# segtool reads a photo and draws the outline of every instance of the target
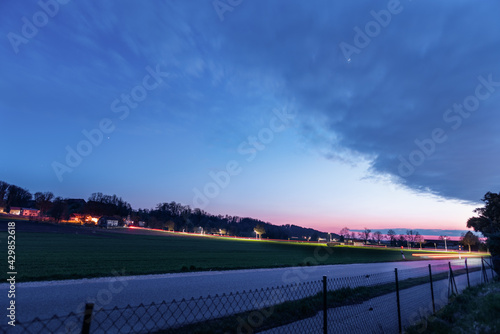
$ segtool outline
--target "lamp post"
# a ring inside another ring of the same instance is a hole
[[[447,253],[447,237],[443,237],[445,244],[445,250]]]

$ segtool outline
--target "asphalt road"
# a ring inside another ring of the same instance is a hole
[[[149,304],[153,302],[169,301],[211,295],[285,285],[292,283],[320,280],[324,274],[329,278],[372,274],[384,272],[393,272],[395,268],[401,269],[424,268],[429,262],[434,266],[447,264],[448,260],[424,261],[338,265],[268,269],[260,269],[188,273],[138,276],[128,276],[124,273],[110,269],[110,273],[115,272],[115,276],[104,278],[42,282],[20,283],[16,285],[16,313],[17,319],[22,321],[31,320],[37,317],[44,319],[49,318],[54,315],[66,315],[71,312],[79,313],[83,311],[84,303],[89,302],[95,303],[97,309],[110,309],[116,306],[121,307],[129,305]],[[9,304],[7,296],[9,285],[5,283],[0,285],[0,307],[5,310]],[[480,259],[469,259],[469,264],[479,263]],[[6,324],[7,320],[3,315],[0,325]],[[463,260],[451,262],[463,266]]]

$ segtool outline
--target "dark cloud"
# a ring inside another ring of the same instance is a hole
[[[437,3],[429,1],[401,1],[398,14],[391,16],[391,22],[372,38],[368,45],[347,59],[339,46],[343,42],[354,45],[355,27],[364,28],[366,23],[374,20],[370,12],[384,10],[389,2],[341,4],[319,1],[316,6],[299,2],[287,3],[287,9],[269,3],[259,2],[234,11],[226,22],[224,51],[234,62],[263,71],[272,72],[286,80],[288,92],[294,98],[303,114],[322,120],[322,124],[304,128],[309,138],[326,131],[332,134],[331,152],[326,155],[336,157],[335,150],[355,152],[372,158],[372,172],[392,175],[411,188],[435,193],[444,197],[477,202],[485,192],[500,190],[500,148],[499,121],[500,85],[484,87],[483,80],[500,82],[500,25],[497,15],[500,5],[495,1]],[[470,115],[447,112],[454,104],[477,103]],[[488,93],[488,98],[481,100],[476,98],[478,84],[483,86],[480,90],[481,96]],[[401,166],[401,158],[412,166]],[[425,149],[419,148],[416,141],[423,143]]]

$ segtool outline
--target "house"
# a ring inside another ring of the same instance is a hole
[[[38,217],[40,213],[40,210],[31,208],[22,208],[22,216],[34,217]]]
[[[119,218],[109,217],[103,216],[105,217],[101,217],[98,221],[98,226],[103,228],[118,227],[120,224],[120,220]]]
[[[83,224],[85,221],[85,215],[76,213],[71,213],[73,214],[70,214],[69,220],[68,222],[74,223],[78,223]]]
[[[90,215],[88,215],[77,213],[72,213],[69,218],[68,222],[72,223],[87,224],[95,225],[99,222],[99,217],[94,217]]]
[[[29,217],[35,217],[39,216],[40,210],[31,208],[13,207],[11,207],[10,210],[10,214],[13,215],[17,215]]]
[[[11,206],[9,214],[10,213],[12,215],[21,215],[22,209],[21,207],[12,207]]]
[[[126,227],[134,225],[134,221],[131,219],[130,215],[128,215],[124,222],[124,226],[126,226]]]

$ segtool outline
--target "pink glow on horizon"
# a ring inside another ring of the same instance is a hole
[[[466,226],[466,222],[469,217],[464,217],[463,221],[449,220],[445,221],[437,219],[430,221],[423,222],[417,219],[394,219],[390,221],[385,218],[373,219],[369,221],[364,217],[344,217],[340,218],[310,217],[300,217],[288,215],[271,214],[265,215],[263,214],[261,219],[275,225],[291,224],[308,228],[313,228],[321,231],[328,232],[339,233],[342,228],[347,227],[351,230],[361,230],[366,227],[374,231],[385,229],[399,229],[403,228],[416,230],[423,229],[463,230],[469,230]]]

